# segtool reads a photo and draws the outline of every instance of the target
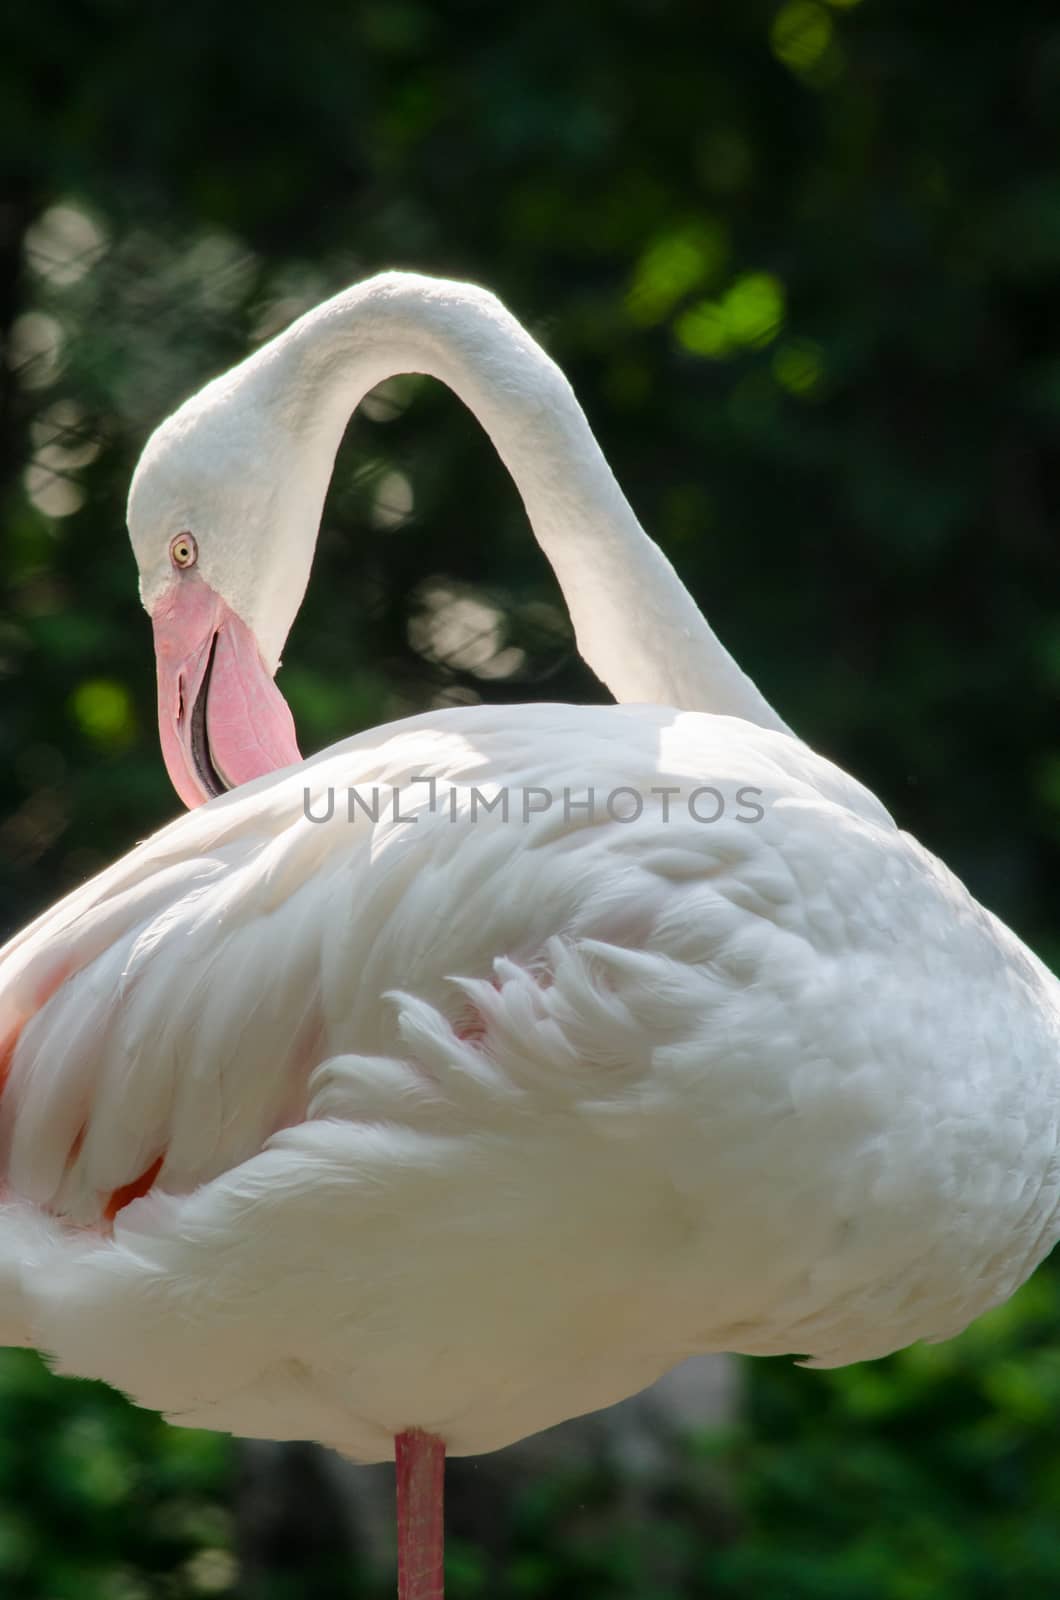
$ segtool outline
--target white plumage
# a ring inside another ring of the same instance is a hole
[[[103,1377],[180,1422],[277,1437],[310,1435],[366,1460],[390,1456],[394,1433],[415,1422],[462,1452],[487,1450],[632,1392],[693,1351],[794,1352],[828,1364],[877,1356],[917,1338],[945,1338],[1012,1291],[1053,1243],[1058,1186],[1056,981],[854,782],[790,738],[731,719],[646,708],[537,707],[452,710],[357,736],[290,773],[258,781],[175,823],[40,921],[3,961],[4,1027],[28,1013],[2,1106],[5,1167],[15,1195],[4,1213],[5,1252],[21,1289],[20,1315],[4,1336],[43,1345],[65,1370]],[[649,796],[639,821],[563,814],[562,790],[607,796],[621,784]],[[107,1199],[166,1153],[154,1190],[119,1212],[112,1239],[98,1230]],[[709,784],[732,811],[713,824],[694,820],[686,797]],[[550,788],[558,803],[523,824],[520,794]],[[471,810],[472,787],[493,798],[505,787],[510,817]],[[742,822],[732,796],[750,785],[763,817]],[[70,976],[38,1012],[58,964]],[[435,788],[411,781],[433,771],[454,788]]]
[[[0,953],[0,1039],[11,1068],[0,1103],[0,1337],[48,1350],[60,1370],[101,1377],[179,1422],[272,1437],[312,1437],[365,1460],[390,1456],[395,1434],[424,1428],[457,1453],[486,1450],[633,1392],[694,1351],[790,1352],[827,1365],[879,1356],[918,1338],[943,1339],[1013,1291],[1057,1238],[1060,985],[860,784],[790,735],[704,625],[688,621],[678,580],[605,483],[596,535],[590,512],[602,463],[575,402],[538,348],[480,291],[392,276],[341,297],[345,316],[397,340],[393,369],[440,370],[489,417],[573,604],[583,646],[627,695],[652,680],[711,710],[547,705],[439,711],[361,734],[300,765],[255,780],[181,818],[48,913]],[[263,581],[290,533],[286,453],[302,438],[313,482],[300,522],[310,545],[343,409],[321,394],[339,372],[349,401],[352,333],[333,362],[292,369],[291,351],[342,321],[335,301],[178,413],[150,446],[133,491],[132,529],[164,661],[163,623],[181,596],[225,600],[273,668],[302,588]],[[210,611],[207,665],[159,668],[163,725],[178,684],[170,768],[195,800],[212,772],[190,706],[200,695],[217,769],[238,761],[217,682],[223,626]],[[642,606],[624,657],[622,539],[633,540]],[[198,539],[196,589],[163,567],[177,528]],[[427,307],[425,343],[394,333],[393,302]],[[653,647],[650,633],[673,600],[681,618]],[[442,305],[455,331],[448,347],[435,325]],[[497,352],[515,338],[518,360],[502,370]],[[356,383],[384,375],[376,352]]]

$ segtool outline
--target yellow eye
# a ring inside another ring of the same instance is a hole
[[[170,556],[173,563],[177,568],[186,569],[192,567],[197,559],[197,543],[190,532],[182,532],[174,537],[170,545]]]

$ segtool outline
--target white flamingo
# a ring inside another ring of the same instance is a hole
[[[919,1338],[945,1339],[1015,1290],[1057,1238],[1060,985],[862,786],[793,737],[724,650],[622,497],[563,375],[489,293],[462,285],[390,273],[337,296],[185,404],[149,441],[131,489],[130,526],[158,651],[160,730],[171,778],[188,805],[243,785],[175,822],[40,918],[0,954],[1,1338],[46,1349],[60,1371],[101,1377],[178,1422],[259,1436],[313,1438],[364,1461],[398,1454],[402,1594],[413,1600],[441,1593],[441,1452],[481,1452],[631,1393],[694,1351],[795,1352],[822,1366],[876,1357]],[[582,654],[623,705],[447,709],[360,734],[303,763],[272,673],[303,593],[334,453],[352,408],[379,379],[408,370],[439,376],[476,412],[510,469],[569,604]]]

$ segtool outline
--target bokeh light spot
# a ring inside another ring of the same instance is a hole
[[[675,324],[675,333],[681,344],[693,354],[715,359],[726,356],[732,348],[726,325],[722,307],[716,302],[705,300],[696,304],[678,318]]]
[[[726,326],[733,341],[740,344],[757,345],[768,343],[775,337],[784,317],[785,299],[783,286],[777,278],[767,273],[752,273],[739,278],[727,292],[722,303]]]
[[[772,367],[774,377],[779,385],[793,395],[802,397],[811,395],[820,389],[824,373],[823,357],[819,347],[810,340],[791,340],[780,345],[773,356]]]
[[[763,346],[775,338],[783,322],[785,311],[785,289],[777,277],[767,273],[748,273],[739,277],[719,299],[698,301],[675,321],[675,333],[680,343],[694,354],[715,359],[724,357],[740,346]]]
[[[393,530],[402,526],[413,513],[415,502],[414,490],[411,481],[405,473],[395,469],[384,473],[377,484],[370,509],[370,519],[373,526],[381,530]]]
[[[80,280],[98,261],[106,249],[106,235],[100,223],[79,206],[69,201],[49,207],[25,232],[25,250],[27,263],[35,273],[56,288],[67,288]]]
[[[813,0],[790,0],[775,16],[770,32],[770,44],[776,58],[795,71],[804,72],[817,66],[833,41],[833,23],[827,12]]]
[[[135,733],[135,719],[131,697],[124,685],[112,679],[91,679],[80,684],[72,695],[70,704],[74,719],[83,733],[95,743],[108,747],[120,746],[129,742]]]
[[[16,318],[11,327],[7,343],[7,362],[22,388],[30,389],[46,388],[53,383],[61,368],[64,342],[64,331],[58,319],[45,312],[29,311]]]
[[[727,248],[726,232],[719,223],[704,220],[658,238],[643,252],[636,266],[627,299],[627,307],[633,320],[646,325],[654,324],[664,319],[685,295],[708,282],[723,266]]]

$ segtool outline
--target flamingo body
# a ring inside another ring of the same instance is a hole
[[[736,718],[647,706],[538,706],[434,712],[350,738],[299,767],[257,780],[181,818],[47,913],[0,954],[0,1035],[9,1064],[0,1106],[0,1336],[50,1351],[60,1370],[104,1378],[177,1422],[269,1437],[312,1437],[365,1461],[391,1456],[395,1434],[421,1428],[458,1453],[485,1451],[633,1392],[694,1351],[794,1352],[824,1366],[878,1356],[918,1338],[943,1339],[1013,1291],[1057,1238],[1060,1004],[1056,979],[857,783],[790,736]],[[641,815],[621,821],[599,802],[620,788],[643,797]],[[555,798],[522,818],[529,790]]]
[[[632,1393],[694,1351],[794,1352],[825,1366],[878,1356],[918,1338],[945,1339],[1018,1286],[1058,1237],[1060,984],[860,785],[800,742],[726,650],[626,501],[562,372],[493,296],[473,286],[390,272],[333,297],[185,403],[149,439],[130,488],[129,527],[154,632],[162,754],[178,795],[194,810],[52,910],[0,952],[0,1339],[42,1347],[64,1371],[103,1378],[179,1422],[268,1437],[313,1438],[364,1460],[396,1456],[400,1600],[440,1600],[443,1453],[484,1451]],[[446,710],[362,734],[303,764],[275,670],[307,580],[332,462],[351,413],[373,384],[408,370],[442,379],[476,412],[509,469],[563,592],[581,653],[620,705]]]

